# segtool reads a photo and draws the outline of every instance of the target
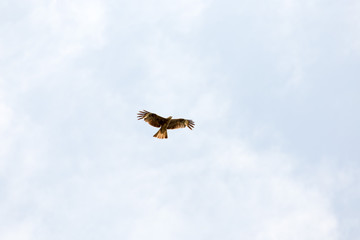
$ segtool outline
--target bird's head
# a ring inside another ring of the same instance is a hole
[[[171,120],[172,118],[172,116],[170,116],[166,119]]]

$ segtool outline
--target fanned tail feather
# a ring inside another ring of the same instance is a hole
[[[156,135],[152,136],[160,139],[166,139],[168,138],[167,131],[168,130],[162,131],[162,129],[161,129],[156,133],[154,134]]]

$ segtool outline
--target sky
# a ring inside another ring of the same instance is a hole
[[[181,0],[175,1],[151,0],[118,1],[112,0],[1,0],[0,5],[0,240],[90,239],[225,240],[239,239],[264,240],[351,240],[360,238],[360,105],[360,2],[355,0],[338,1],[326,0],[240,0]],[[156,128],[136,119],[137,112],[144,109],[168,117],[192,119],[196,125],[194,129],[169,130],[167,140],[153,138]]]

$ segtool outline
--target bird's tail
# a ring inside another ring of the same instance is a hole
[[[160,139],[166,139],[168,138],[167,131],[168,130],[160,128],[158,132],[154,134],[156,135],[152,136]]]

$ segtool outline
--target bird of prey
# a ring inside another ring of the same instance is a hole
[[[159,131],[153,136],[160,139],[164,139],[168,138],[167,131],[167,129],[175,129],[188,127],[191,131],[195,124],[192,120],[182,119],[172,119],[172,116],[168,117],[169,118],[164,118],[153,113],[143,110],[144,111],[139,111],[138,115],[137,113],[138,120],[144,119],[144,121],[148,122],[151,126],[159,128],[160,127]]]

